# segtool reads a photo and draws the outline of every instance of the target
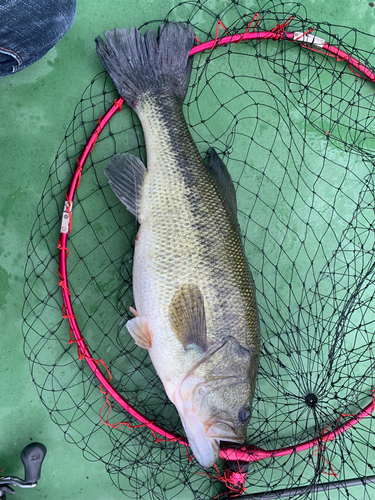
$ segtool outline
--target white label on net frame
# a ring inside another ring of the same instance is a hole
[[[308,43],[318,47],[323,48],[324,44],[325,44],[325,40],[319,37],[315,36],[311,34],[305,34],[301,32],[294,32],[294,35],[293,40],[302,43]]]
[[[70,221],[72,208],[73,202],[71,202],[65,201],[63,215],[62,214],[62,219],[60,233],[65,233],[65,234],[69,233]]]

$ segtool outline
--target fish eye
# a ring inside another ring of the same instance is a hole
[[[241,422],[245,422],[247,420],[251,417],[251,412],[249,407],[247,406],[242,408],[241,408],[238,414],[238,417]]]

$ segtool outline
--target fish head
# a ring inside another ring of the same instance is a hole
[[[182,378],[175,395],[175,404],[177,408],[192,450],[199,463],[206,468],[213,466],[219,457],[220,449],[220,441],[227,441],[237,443],[243,443],[246,438],[246,430],[252,414],[251,408],[254,391],[255,379],[251,365],[251,354],[248,349],[243,349],[234,339],[214,345],[205,353],[197,364]]]

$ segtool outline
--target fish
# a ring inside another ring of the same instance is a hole
[[[106,42],[99,36],[96,40],[98,57],[114,83],[120,95],[138,116],[142,126],[146,144],[147,168],[139,158],[128,153],[115,154],[105,168],[105,174],[114,193],[139,222],[134,251],[133,269],[134,317],[125,324],[138,346],[147,350],[168,397],[176,407],[192,451],[199,464],[207,470],[219,460],[221,441],[244,444],[251,415],[259,361],[260,327],[254,282],[245,253],[237,216],[236,192],[228,170],[215,150],[211,148],[208,162],[204,162],[194,142],[183,113],[183,104],[188,88],[192,66],[190,51],[194,44],[194,29],[183,23],[171,22],[160,25],[158,31],[149,30],[142,34],[136,29],[116,29],[104,33]]]

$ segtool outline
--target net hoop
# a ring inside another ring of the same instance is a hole
[[[121,111],[124,100],[120,97],[102,117],[98,119],[98,124],[90,137],[77,161],[77,167],[72,176],[64,207],[62,228],[59,240],[59,274],[61,278],[60,284],[63,301],[64,318],[69,319],[70,329],[74,336],[70,343],[77,343],[79,359],[84,359],[101,385],[102,392],[109,395],[125,410],[143,425],[148,427],[153,433],[157,433],[165,440],[178,442],[182,446],[189,447],[188,441],[183,437],[176,436],[151,421],[126,401],[112,385],[110,381],[99,367],[100,363],[91,356],[87,343],[82,335],[76,319],[71,301],[68,282],[67,261],[69,250],[67,245],[71,228],[72,216],[72,209],[75,193],[79,186],[81,178],[81,173],[86,161],[102,131],[116,112]],[[275,41],[283,40],[298,43],[305,48],[333,57],[340,61],[344,61],[356,76],[375,82],[375,74],[368,68],[349,54],[319,38],[309,34],[312,30],[305,33],[284,32],[283,27],[287,24],[283,24],[273,30],[231,35],[205,42],[195,46],[190,52],[190,56],[220,46],[244,41],[269,39]],[[238,448],[228,447],[220,449],[220,458],[230,461],[249,462],[256,462],[267,458],[284,456],[310,449],[325,442],[334,440],[338,436],[352,427],[364,418],[375,412],[375,389],[373,389],[370,403],[346,422],[329,431],[324,429],[320,432],[320,436],[299,444],[274,450],[266,450],[253,446],[245,446]],[[356,69],[360,74],[354,73],[352,67]]]

